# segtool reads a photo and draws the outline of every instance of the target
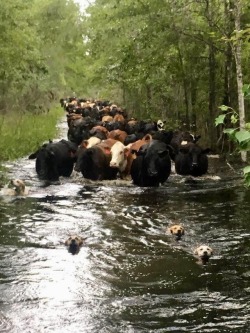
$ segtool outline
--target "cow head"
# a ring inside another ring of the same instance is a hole
[[[157,130],[160,131],[164,130],[164,128],[166,121],[158,120],[157,123]]]

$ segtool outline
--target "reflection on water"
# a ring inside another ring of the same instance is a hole
[[[33,161],[23,159],[11,165],[11,174],[27,180],[31,189],[31,194],[25,198],[0,199],[0,332],[40,333],[45,332],[67,333],[72,331],[87,332],[219,332],[249,332],[250,310],[249,306],[250,280],[249,240],[250,192],[243,187],[239,177],[231,174],[225,175],[219,180],[211,178],[197,180],[187,179],[172,175],[168,182],[160,188],[138,188],[129,183],[116,181],[103,183],[88,182],[75,174],[69,179],[61,179],[59,185],[44,186],[35,175]],[[214,248],[214,255],[206,266],[199,265],[193,254],[194,248],[203,242]],[[87,239],[77,256],[70,254],[63,244],[70,234],[78,234]],[[185,228],[185,236],[178,242],[166,233],[166,227],[177,218]]]

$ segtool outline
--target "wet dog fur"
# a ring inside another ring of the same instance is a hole
[[[201,245],[194,250],[194,254],[198,257],[198,263],[203,264],[203,265],[207,264],[210,258],[213,254],[213,249],[210,247],[206,245]]]
[[[8,185],[3,188],[2,188],[0,193],[3,195],[12,196],[23,196],[28,195],[29,191],[28,187],[26,186],[24,181],[20,179],[14,179],[10,181]]]
[[[65,241],[65,245],[67,246],[69,252],[74,255],[79,253],[80,249],[83,244],[84,239],[80,236],[76,235],[72,235]]]
[[[185,233],[184,231],[184,227],[179,224],[174,224],[167,228],[167,232],[171,234],[175,237],[177,241],[181,239],[181,238],[184,234]]]

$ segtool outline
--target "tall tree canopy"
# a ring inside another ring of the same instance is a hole
[[[13,0],[5,1],[1,0],[0,23],[0,38],[1,42],[0,55],[0,112],[3,113],[12,110],[25,110],[36,111],[38,106],[46,108],[51,100],[63,94],[69,94],[73,91],[83,91],[85,65],[84,61],[85,47],[83,40],[82,14],[78,5],[72,0],[46,0],[42,1],[36,0]]]
[[[99,93],[104,95],[109,87],[116,87],[116,93],[120,90],[120,100],[139,116],[150,117],[162,117],[168,120],[171,127],[176,121],[187,124],[188,129],[194,123],[204,137],[211,138],[210,145],[215,144],[217,132],[214,126],[214,120],[217,114],[219,105],[226,104],[232,107],[237,107],[237,88],[235,59],[230,38],[234,35],[235,27],[234,12],[237,0],[202,0],[188,1],[180,0],[176,1],[168,0],[140,0],[136,1],[128,0],[97,0],[88,9],[88,14],[85,18],[86,41],[89,57],[89,73],[92,83],[102,83],[103,90],[99,86]],[[249,46],[246,42],[242,47],[242,68],[246,82],[249,82],[249,56]],[[247,18],[250,14],[250,10],[246,0],[241,0],[243,28],[247,29]]]
[[[168,121],[169,127],[184,125],[189,130],[193,124],[210,146],[215,145],[220,133],[214,126],[214,120],[218,113],[218,106],[223,104],[238,109],[237,73],[236,66],[238,59],[235,55],[240,53],[241,72],[245,83],[250,81],[249,72],[250,52],[249,35],[250,9],[247,0],[177,0],[97,0],[91,3],[85,12],[81,12],[79,5],[72,0],[0,0],[0,38],[1,42],[0,55],[0,112],[7,112],[11,109],[20,110],[37,111],[38,106],[47,107],[51,100],[74,93],[79,96],[110,99],[127,107],[128,111],[141,118],[163,118]],[[241,30],[236,33],[236,8],[240,8],[237,18]]]

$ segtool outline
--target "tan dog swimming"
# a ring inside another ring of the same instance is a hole
[[[198,263],[205,264],[209,261],[210,258],[213,254],[213,249],[210,247],[206,245],[201,245],[194,250],[194,254],[198,257],[199,260]]]
[[[171,234],[176,237],[176,240],[180,240],[181,238],[184,234],[184,227],[178,224],[175,224],[167,228],[167,232]]]
[[[65,241],[65,245],[67,246],[69,252],[74,255],[75,254],[79,253],[80,249],[83,244],[84,239],[80,236],[76,235],[72,235]]]
[[[26,186],[24,181],[20,179],[14,179],[10,181],[8,185],[1,189],[0,193],[1,195],[12,196],[23,196],[28,195],[29,191],[29,188]]]

